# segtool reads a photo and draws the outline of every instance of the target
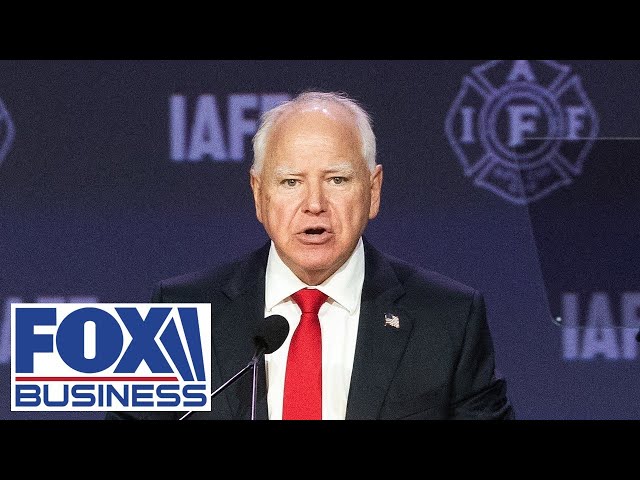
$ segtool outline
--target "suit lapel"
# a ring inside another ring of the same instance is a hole
[[[397,299],[404,294],[404,290],[387,260],[365,240],[365,278],[363,286],[357,341],[346,413],[346,419],[376,419],[405,348],[410,334],[412,323],[408,316],[399,315],[399,326],[385,324],[385,314],[393,315],[398,313],[394,306]]]
[[[346,415],[346,419],[373,419],[377,417],[399,362],[407,344],[412,326],[409,316],[401,315],[399,328],[385,324],[385,314],[398,314],[395,301],[405,293],[389,263],[380,253],[363,238],[365,249],[365,278],[363,286],[357,341]],[[219,321],[214,322],[213,343],[223,381],[227,380],[248,364],[254,352],[252,337],[258,322],[264,319],[265,272],[269,248],[268,244],[247,258],[223,289],[223,293],[228,297],[229,303],[219,314]],[[251,419],[252,372],[248,371],[245,375],[230,386],[222,393],[226,398],[234,419]],[[268,419],[264,356],[259,363],[256,418],[262,420]]]
[[[248,364],[254,353],[255,348],[252,339],[258,323],[264,319],[264,296],[266,263],[269,249],[269,243],[244,261],[228,283],[224,287],[223,292],[231,301],[220,315],[220,321],[214,323],[213,342],[217,355],[222,378],[225,382]],[[250,370],[222,393],[226,397],[234,419],[251,419],[252,371]],[[267,409],[265,365],[263,357],[258,365],[258,383],[256,413],[256,419],[268,419]]]

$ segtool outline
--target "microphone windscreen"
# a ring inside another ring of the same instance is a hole
[[[289,324],[285,317],[281,315],[270,315],[258,324],[254,338],[254,342],[257,348],[264,348],[264,354],[270,354],[280,348],[286,339],[289,332]]]

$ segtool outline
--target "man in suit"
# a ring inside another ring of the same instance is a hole
[[[241,259],[210,270],[161,281],[154,291],[153,302],[211,303],[212,309],[212,383],[216,389],[248,363],[255,350],[252,338],[258,324],[270,315],[283,315],[291,326],[283,346],[266,356],[259,366],[256,419],[513,419],[514,413],[506,393],[506,381],[495,374],[494,353],[482,295],[476,290],[437,273],[420,269],[378,251],[363,235],[368,221],[378,214],[383,176],[382,166],[376,163],[376,143],[368,113],[355,101],[340,93],[306,92],[264,114],[254,140],[254,162],[249,176],[257,215],[271,241]],[[189,419],[250,419],[253,379],[247,374],[213,399],[211,412],[196,412]],[[310,361],[315,372],[306,378],[306,369],[294,375],[293,350],[308,359],[313,344],[322,358]],[[316,319],[316,335],[301,349],[295,336],[307,313]],[[180,418],[174,413],[112,413],[106,418]],[[300,292],[320,298],[313,313],[299,305]],[[304,380],[302,386],[294,387],[295,376]]]

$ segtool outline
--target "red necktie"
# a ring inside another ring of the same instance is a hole
[[[328,296],[317,289],[309,289],[305,288],[293,294],[292,297],[302,311],[300,322],[292,337],[289,349],[285,377],[283,416],[283,420],[322,420],[322,353],[321,330],[318,314],[319,309]]]

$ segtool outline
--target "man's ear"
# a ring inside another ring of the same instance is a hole
[[[371,192],[369,219],[372,219],[376,217],[379,211],[380,204],[381,198],[381,191],[383,176],[382,165],[378,164],[375,168],[373,172],[370,177]]]
[[[253,169],[250,172],[250,184],[252,191],[254,199],[254,203],[256,211],[256,216],[258,220],[262,223],[261,207],[261,181],[260,174],[256,173]]]

